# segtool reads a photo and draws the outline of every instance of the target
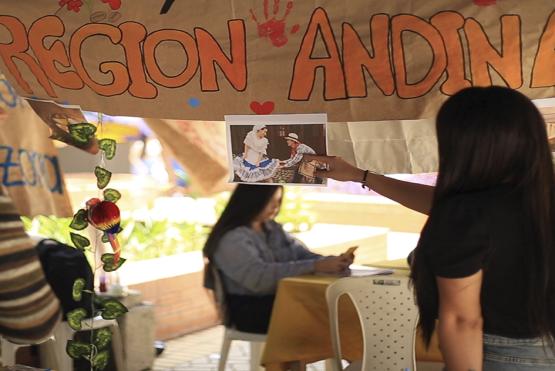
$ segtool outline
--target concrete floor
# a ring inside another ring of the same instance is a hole
[[[212,328],[180,337],[166,342],[166,350],[155,361],[153,371],[200,371],[217,370],[220,349],[223,336],[223,326],[217,326]],[[226,366],[226,370],[233,371],[249,371],[249,355],[250,351],[248,342],[238,341],[232,343]],[[307,371],[324,371],[324,361],[308,365]]]

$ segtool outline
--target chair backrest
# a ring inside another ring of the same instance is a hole
[[[53,239],[41,239],[35,247],[47,281],[58,298],[62,307],[64,320],[67,320],[67,313],[77,308],[84,308],[87,312],[87,317],[91,317],[92,295],[84,295],[80,301],[74,301],[72,294],[73,283],[77,279],[82,277],[85,281],[84,289],[92,291],[94,286],[94,278],[92,269],[83,251],[79,250]]]
[[[222,278],[220,273],[218,269],[214,264],[210,264],[209,267],[212,277],[214,286],[213,290],[216,304],[220,318],[225,326],[228,326],[228,321],[226,301],[226,296]]]
[[[364,350],[362,362],[362,371],[371,370],[396,370],[411,371],[415,370],[415,339],[418,314],[408,277],[397,275],[387,276],[348,277],[337,280],[328,287],[326,292],[330,321],[332,344],[335,355],[334,369],[341,370],[341,346],[339,336],[338,308],[339,298],[345,294],[349,296],[355,306],[360,322],[363,334]]]

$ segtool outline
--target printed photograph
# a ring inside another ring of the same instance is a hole
[[[327,155],[326,127],[327,119],[327,114],[292,114],[290,115],[237,115],[225,116],[227,130],[228,154],[230,169],[230,182],[239,183],[251,183],[325,185],[325,180],[316,176],[316,170],[326,168],[315,160],[307,161],[302,157],[306,154]]]
[[[81,136],[74,136],[70,134],[69,124],[88,124],[79,106],[63,106],[51,101],[40,100],[36,99],[27,99],[27,101],[36,113],[51,130],[51,139],[57,140],[85,151],[94,154],[98,153],[98,142],[92,135],[90,138],[84,137],[80,140],[77,139]]]

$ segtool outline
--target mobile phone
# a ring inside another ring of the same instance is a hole
[[[357,246],[353,246],[349,248],[344,254],[353,254],[356,250],[359,247]]]

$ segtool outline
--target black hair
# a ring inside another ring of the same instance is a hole
[[[541,114],[532,102],[522,94],[509,88],[493,86],[465,88],[449,98],[440,108],[436,119],[439,159],[439,168],[437,182],[434,193],[434,204],[452,195],[495,188],[501,186],[508,187],[520,194],[523,213],[530,222],[531,238],[535,238],[527,260],[523,264],[523,269],[529,273],[528,296],[524,306],[533,330],[552,345],[555,331],[555,185],[553,164],[547,137],[546,126]],[[438,298],[436,282],[422,250],[417,247],[411,272],[420,313],[420,327],[428,344],[435,326]]]
[[[231,196],[225,208],[208,237],[203,250],[204,256],[211,260],[218,246],[220,240],[225,233],[240,226],[249,226],[252,222],[264,209],[268,204],[278,189],[283,189],[283,187],[278,185],[264,185],[238,184]]]

